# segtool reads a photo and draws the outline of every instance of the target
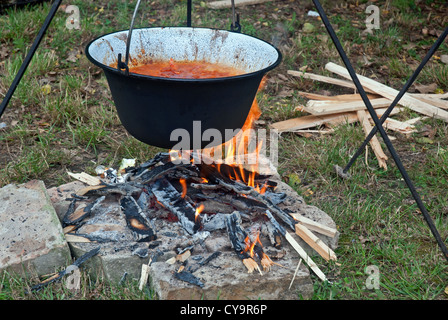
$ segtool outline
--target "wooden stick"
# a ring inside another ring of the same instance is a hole
[[[373,136],[371,140],[369,142],[377,158],[380,167],[385,168],[383,169],[387,170],[387,165],[386,161],[388,158],[383,151],[378,139],[376,136]],[[373,128],[368,119],[366,111],[362,110],[358,111],[357,110],[357,114],[366,136],[370,133]]]
[[[346,112],[350,112],[362,110],[366,110],[366,107],[363,101],[352,101],[346,102],[332,101],[328,101],[309,100],[304,108],[304,110],[314,115],[321,115],[336,114]],[[391,103],[390,99],[382,98],[370,100],[373,107],[378,108],[388,107]]]
[[[91,186],[95,186],[100,184],[101,182],[101,180],[97,177],[92,176],[84,172],[78,173],[67,172],[67,174],[75,179],[87,184]]]
[[[208,3],[207,6],[213,9],[217,9],[230,8],[231,6],[231,1],[229,0],[222,0],[218,1],[213,1]],[[263,3],[272,0],[235,0],[235,7],[240,6],[247,5],[251,5]]]
[[[326,226],[315,221],[305,217],[300,214],[296,213],[290,213],[291,216],[305,226],[310,230],[314,231],[332,238],[336,235],[337,231],[336,229]]]
[[[344,102],[355,101],[362,101],[361,95],[357,94],[346,94],[331,96],[327,96],[313,93],[309,93],[300,91],[299,92],[300,95],[311,100],[318,100],[325,101],[323,100],[336,101]],[[368,98],[372,100],[372,99],[381,98],[381,96],[374,94],[367,94]]]
[[[301,77],[312,80],[317,81],[323,82],[340,86],[348,88],[355,89],[356,91],[356,87],[352,82],[344,80],[338,79],[333,78],[310,73],[306,73],[292,70],[288,70],[287,73],[290,75],[297,77]],[[370,90],[366,90],[365,88],[366,92],[373,93],[375,93]]]
[[[402,122],[395,119],[389,118],[388,118],[383,125],[385,129],[387,129],[398,132],[406,134],[409,134],[416,131],[414,125],[410,122]],[[414,119],[409,119],[414,121],[416,120]]]
[[[357,121],[356,113],[341,113],[343,114],[332,115],[328,115],[320,116],[312,115],[304,116],[274,123],[270,125],[271,128],[278,130],[279,133],[285,132],[289,132],[298,130],[316,127],[329,123],[336,123],[347,122],[349,123]]]
[[[139,290],[141,291],[143,290],[143,286],[148,282],[149,273],[150,269],[150,265],[152,261],[152,260],[150,257],[148,264],[142,264],[142,268],[141,275],[139,283]]]
[[[313,271],[322,281],[328,281],[328,280],[325,275],[308,255],[306,252],[297,242],[291,235],[290,233],[286,232],[285,237],[288,242],[296,251],[304,261]]]
[[[300,259],[295,271],[292,279],[290,283],[290,285],[288,289],[291,289],[291,287],[300,267],[302,260],[303,259]]]
[[[296,227],[296,234],[300,237],[309,245],[320,255],[327,261],[332,260],[336,261],[337,259],[335,254],[321,239],[316,236],[307,228],[302,224],[298,223],[295,227]]]
[[[443,110],[427,103],[419,100],[407,93],[405,93],[401,99],[400,104],[405,106],[415,111],[426,115],[432,117],[443,120],[448,122],[448,111]],[[357,76],[362,86],[382,96],[390,99],[394,99],[398,95],[399,91],[380,83],[376,81],[360,75]],[[330,62],[324,67],[328,70],[348,79],[351,79],[347,69],[334,63]]]

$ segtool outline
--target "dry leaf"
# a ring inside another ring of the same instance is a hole
[[[415,84],[414,86],[417,91],[421,93],[433,93],[437,88],[437,84],[435,83],[431,83],[433,84],[425,85]]]

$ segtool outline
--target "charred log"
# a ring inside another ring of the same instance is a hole
[[[120,200],[120,205],[125,215],[126,222],[129,229],[144,237],[138,241],[151,241],[157,238],[153,230],[150,226],[148,221],[144,217],[141,209],[136,200],[131,196],[125,196]]]
[[[196,285],[202,288],[203,286],[204,288],[204,283],[200,281],[200,279],[195,276],[191,273],[187,271],[180,271],[182,272],[177,272],[174,274],[176,278],[182,281],[184,281],[194,285]]]
[[[64,227],[70,225],[78,225],[85,218],[91,214],[105,198],[105,195],[88,204],[84,203],[77,207],[76,206],[77,199],[75,197],[71,202],[65,215],[62,222]]]
[[[196,223],[195,218],[195,214],[196,210],[184,199],[182,198],[180,193],[165,179],[159,179],[153,183],[150,187],[152,192],[156,198],[162,205],[176,216],[183,227],[189,234],[193,234],[199,230],[200,224]]]

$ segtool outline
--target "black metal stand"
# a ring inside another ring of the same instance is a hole
[[[412,195],[423,215],[446,260],[448,260],[448,251],[441,237],[413,184],[406,171],[402,163],[382,125],[394,107],[408,89],[417,76],[420,71],[447,35],[448,27],[444,33],[433,46],[428,54],[422,63],[397,96],[381,119],[378,119],[377,115],[368,98],[355,72],[342,47],[321,5],[318,0],[312,0],[329,34],[354,83],[375,124],[374,128],[363,143],[363,147],[360,148],[355,156],[350,162],[350,166],[346,166],[345,173],[355,160],[363,151],[365,146],[375,134],[378,129],[401,174],[407,185]]]
[[[42,39],[52,20],[60,5],[63,0],[56,0],[53,4],[47,17],[44,23],[35,39],[33,44],[23,62],[17,74],[3,100],[0,106],[0,119],[2,115],[14,93],[23,76]]]

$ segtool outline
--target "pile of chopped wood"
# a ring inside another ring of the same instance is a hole
[[[309,133],[331,133],[334,127],[342,123],[350,123],[359,122],[367,136],[372,129],[373,121],[360,95],[356,93],[331,96],[303,92],[299,92],[301,96],[309,99],[306,105],[295,107],[299,111],[311,114],[271,124],[271,128],[276,130],[280,133],[286,132]],[[383,125],[386,130],[407,134],[415,132],[415,124],[425,117],[433,117],[448,122],[448,100],[448,94],[429,94],[405,93],[399,102],[399,106],[395,107],[390,116],[398,113],[405,107],[423,115],[406,121],[401,121],[388,117]],[[381,117],[400,91],[394,89],[379,82],[357,74],[357,76],[378,116]],[[331,62],[326,64],[325,69],[349,80],[328,77],[309,73],[290,70],[286,73],[292,76],[305,78],[348,88],[356,89],[346,68]],[[380,167],[387,169],[386,157],[376,136],[370,140],[370,144],[378,160]]]

